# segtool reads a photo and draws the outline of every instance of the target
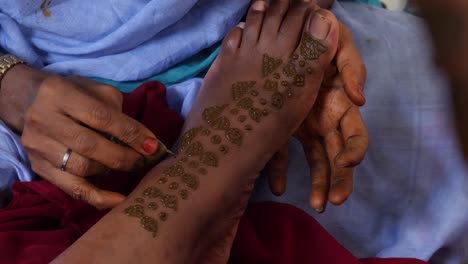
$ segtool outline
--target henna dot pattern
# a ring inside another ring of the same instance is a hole
[[[251,133],[244,131],[253,131],[259,123],[282,109],[288,99],[292,97],[296,89],[300,89],[306,84],[306,75],[314,72],[309,62],[318,59],[320,55],[327,51],[327,47],[308,33],[304,33],[297,52],[284,62],[281,58],[277,58],[263,53],[261,73],[262,79],[255,81],[251,80],[235,81],[230,88],[232,101],[230,103],[210,106],[202,110],[201,116],[205,124],[190,128],[180,136],[180,144],[177,157],[173,164],[163,170],[163,176],[157,180],[158,187],[148,187],[141,192],[141,197],[134,199],[132,204],[124,208],[124,214],[130,217],[138,218],[143,229],[155,236],[159,229],[159,225],[169,219],[169,214],[177,212],[179,205],[179,198],[181,202],[188,199],[199,189],[203,177],[208,174],[210,169],[218,167],[224,160],[219,158],[219,154],[227,155],[231,147],[242,146],[245,137]],[[169,212],[159,211],[168,208]]]
[[[180,199],[187,200],[188,198],[188,191],[184,189],[183,189],[179,191],[179,196],[182,198]]]
[[[159,215],[160,220],[164,222],[167,220],[168,216],[166,212],[161,212]]]

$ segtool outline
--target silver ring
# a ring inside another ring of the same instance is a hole
[[[60,169],[61,171],[65,171],[66,169],[67,164],[72,152],[72,151],[69,147],[63,157],[62,163]]]

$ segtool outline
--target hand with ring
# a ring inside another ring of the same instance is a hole
[[[143,155],[151,155],[156,151],[158,144],[155,135],[141,124],[122,113],[122,95],[116,88],[78,77],[64,77],[52,75],[41,82],[35,97],[25,116],[22,137],[22,142],[28,153],[33,171],[75,198],[83,200],[98,208],[110,208],[121,202],[125,197],[120,194],[99,189],[87,181],[85,177],[99,174],[105,172],[109,169],[128,171],[143,166],[144,160]],[[107,134],[126,144],[120,144],[105,137],[103,133]]]

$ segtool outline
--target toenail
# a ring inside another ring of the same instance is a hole
[[[260,1],[256,1],[252,6],[252,9],[256,11],[265,11],[266,9],[266,3],[264,1],[258,0]]]
[[[322,15],[317,11],[313,16],[310,23],[309,28],[311,34],[316,38],[322,40],[326,38],[327,37],[330,30],[331,24],[327,18]]]

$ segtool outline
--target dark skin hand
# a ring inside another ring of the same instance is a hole
[[[86,180],[87,176],[97,175],[110,169],[128,171],[143,165],[143,156],[156,152],[157,141],[153,133],[136,121],[122,113],[122,95],[116,88],[79,77],[64,77],[35,70],[25,65],[14,66],[5,76],[0,91],[0,118],[21,134],[22,144],[26,149],[34,172],[55,185],[76,199],[81,199],[98,208],[112,208],[126,198],[120,194],[101,190]],[[129,147],[122,146],[109,140],[95,131],[102,131],[126,143]],[[60,169],[64,155],[69,147],[72,151],[65,172]]]
[[[306,158],[310,168],[311,190],[309,200],[310,206],[318,212],[323,212],[328,201],[336,205],[343,204],[352,192],[354,167],[358,165],[364,158],[369,142],[368,135],[358,107],[366,102],[362,92],[366,77],[366,69],[352,38],[352,33],[341,23],[340,34],[340,41],[334,65],[330,68],[318,97],[316,105],[295,135],[302,144]],[[270,188],[275,195],[282,195],[286,190],[286,179],[288,163],[288,145],[284,145],[269,163],[269,176]]]

